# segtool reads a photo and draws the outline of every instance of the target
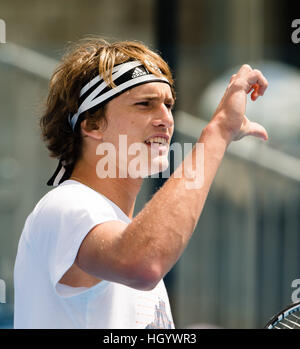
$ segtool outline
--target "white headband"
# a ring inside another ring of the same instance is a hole
[[[77,112],[73,116],[69,115],[69,122],[73,130],[74,130],[79,121],[82,121],[80,115],[96,106],[99,108],[102,105],[118,95],[133,87],[147,82],[160,81],[169,83],[168,79],[163,76],[157,76],[149,72],[147,68],[139,61],[131,61],[115,66],[112,71],[112,81],[116,86],[113,88],[107,85],[103,78],[98,75],[88,83],[81,89],[79,98],[80,104]],[[156,66],[155,68],[161,73],[161,72]]]

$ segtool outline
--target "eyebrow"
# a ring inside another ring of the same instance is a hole
[[[151,95],[145,94],[146,95],[135,96],[134,99],[145,100],[150,101],[154,101],[159,100],[162,98],[159,95],[155,94]],[[164,99],[165,101],[166,102],[171,103],[175,103],[175,101],[173,97],[168,97]]]

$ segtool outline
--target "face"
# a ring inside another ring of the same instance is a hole
[[[136,172],[137,176],[144,177],[159,172],[164,171],[168,166],[168,157],[169,147],[174,128],[174,122],[172,112],[174,101],[170,87],[168,84],[161,82],[151,82],[132,88],[109,102],[106,109],[107,128],[102,133],[102,137],[101,142],[107,142],[113,145],[116,150],[116,168],[122,168],[122,174],[127,171],[126,176],[134,177],[133,173]]]

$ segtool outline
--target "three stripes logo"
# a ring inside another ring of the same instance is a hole
[[[147,75],[147,73],[145,69],[142,68],[144,67],[136,67],[133,72],[132,75],[132,79],[135,78],[145,75]]]

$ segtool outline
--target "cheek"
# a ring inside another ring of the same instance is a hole
[[[172,137],[174,132],[174,124],[170,129],[170,137]]]
[[[116,143],[118,141],[119,135],[124,134],[126,134],[127,130],[126,129],[119,120],[113,120],[108,123],[108,125],[103,133],[103,141],[106,142]]]

